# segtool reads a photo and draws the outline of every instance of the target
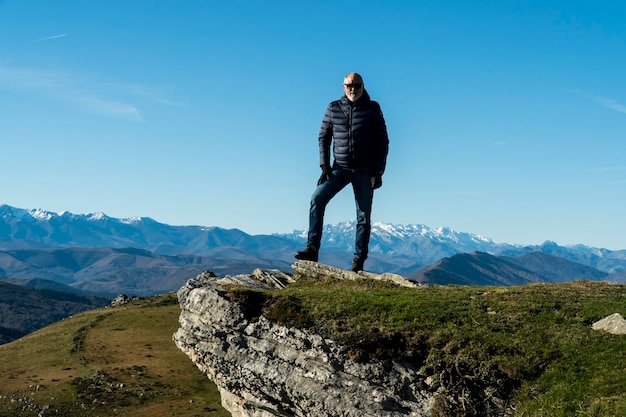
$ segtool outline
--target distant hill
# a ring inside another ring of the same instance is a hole
[[[591,267],[556,256],[541,252],[534,252],[516,257],[501,257],[501,259],[509,261],[535,273],[540,274],[545,282],[563,282],[577,280],[592,280],[596,281],[609,279],[614,280],[610,274]]]
[[[89,310],[109,304],[111,300],[103,297],[89,297],[49,290],[37,290],[0,281],[0,343],[5,343],[18,338],[50,324],[84,311]]]
[[[449,258],[445,258],[419,271],[409,278],[421,283],[435,284],[478,285],[512,285],[542,282],[541,276],[507,260],[481,252],[476,252],[469,254],[458,254]]]
[[[266,262],[246,255],[245,251],[234,248],[219,248],[215,250],[216,256],[176,255],[160,255],[143,249],[127,248],[105,248],[24,249],[0,251],[0,276],[10,277],[4,280],[18,284],[39,282],[41,288],[42,282],[51,281],[63,284],[52,289],[72,292],[97,294],[113,297],[121,293],[144,296],[176,291],[189,279],[206,270],[210,270],[218,274],[231,274],[251,272],[250,265],[255,264],[262,268],[274,268],[278,266],[289,270],[289,264],[276,262]]]
[[[98,297],[98,294],[91,293],[87,291],[83,291],[79,289],[50,280],[38,278],[12,278],[0,277],[0,280],[10,284],[18,285],[24,287],[37,290],[49,290],[64,293],[68,293],[86,296],[94,295]]]
[[[504,256],[500,257],[480,252],[474,252],[465,254],[459,254],[441,260],[411,275],[410,279],[423,283],[436,284],[479,285],[494,285],[501,286],[522,285],[532,283],[551,282],[555,283],[576,280],[606,280],[610,274],[583,265],[550,255],[536,252],[515,257]]]

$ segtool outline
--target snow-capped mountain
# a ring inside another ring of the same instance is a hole
[[[490,253],[501,253],[505,251],[518,249],[522,246],[496,242],[491,239],[476,234],[457,232],[449,228],[430,228],[424,225],[417,224],[405,225],[395,225],[376,221],[372,226],[372,232],[370,242],[370,256],[380,255],[411,258],[415,264],[419,263],[426,265],[445,257],[460,253],[479,251]],[[333,225],[325,225],[323,233],[322,248],[346,251],[352,251],[354,247],[354,240],[356,224],[353,220]],[[294,240],[303,244],[306,240],[306,231],[295,231],[291,234],[280,235]]]
[[[0,248],[55,247],[107,247],[118,248],[131,247],[149,250],[161,254],[203,254],[217,247],[254,247],[258,245],[257,239],[239,230],[229,230],[216,227],[188,226],[172,226],[158,222],[148,217],[136,217],[121,219],[107,216],[103,213],[79,214],[50,212],[40,209],[27,210],[0,204]]]
[[[55,213],[40,209],[22,209],[0,204],[0,249],[91,247],[132,248],[144,249],[161,255],[175,255],[218,256],[223,259],[262,259],[265,265],[269,260],[281,266],[292,264],[294,251],[303,247],[306,240],[306,231],[295,231],[289,234],[249,235],[240,230],[200,226],[173,226],[161,223],[147,217],[121,219],[110,217],[102,213],[85,214]],[[494,255],[517,256],[533,252],[541,252],[593,267],[610,274],[626,270],[626,251],[613,251],[580,245],[564,247],[551,242],[536,246],[525,246],[508,243],[501,243],[480,235],[455,231],[449,228],[430,228],[424,225],[395,225],[379,222],[373,224],[368,269],[375,272],[409,273],[444,258],[461,253],[482,252]],[[355,222],[343,222],[338,224],[325,226],[320,261],[344,267],[350,262],[354,242]]]
[[[295,231],[289,234],[249,235],[240,230],[200,226],[170,226],[146,217],[119,219],[100,213],[85,214],[55,213],[40,209],[28,210],[0,204],[0,279],[19,281],[43,279],[71,286],[77,290],[109,295],[123,293],[146,295],[177,290],[188,279],[205,270],[211,270],[220,275],[247,273],[258,267],[291,270],[295,251],[304,247],[306,240],[306,231]],[[372,272],[393,272],[434,282],[432,276],[443,277],[445,282],[480,282],[481,277],[505,285],[524,284],[523,277],[546,281],[605,277],[616,282],[626,282],[626,251],[613,251],[578,245],[565,248],[550,241],[536,247],[497,242],[479,235],[454,231],[448,228],[432,228],[422,225],[398,225],[374,223],[372,230],[369,258],[365,268]],[[320,261],[343,268],[350,267],[355,231],[354,221],[325,226]],[[575,267],[571,263],[582,264],[590,269]],[[502,282],[502,276],[514,277]],[[592,267],[601,273],[590,273]]]

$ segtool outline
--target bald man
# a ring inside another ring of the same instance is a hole
[[[385,121],[379,104],[371,99],[365,89],[363,78],[357,73],[353,72],[345,76],[343,83],[344,95],[338,100],[332,101],[328,106],[323,118],[319,134],[319,151],[322,174],[318,181],[318,185],[311,198],[307,244],[305,249],[296,253],[295,258],[303,260],[318,261],[318,255],[321,243],[324,213],[327,205],[336,194],[349,184],[352,185],[356,206],[356,225],[355,248],[352,263],[352,270],[356,272],[363,270],[364,263],[367,258],[371,226],[371,213],[374,190],[382,186],[382,176],[385,170],[388,151],[388,137]],[[331,166],[331,143],[332,145],[333,162]]]

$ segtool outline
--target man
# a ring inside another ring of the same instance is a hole
[[[367,257],[371,226],[371,212],[374,190],[382,186],[382,176],[385,170],[388,147],[388,137],[385,121],[379,104],[371,99],[365,89],[362,77],[354,72],[345,76],[343,86],[345,96],[329,104],[324,115],[319,135],[320,164],[322,173],[311,199],[307,245],[305,249],[296,253],[295,258],[317,262],[321,241],[325,209],[330,200],[348,184],[352,184],[356,206],[356,236],[352,270],[356,272],[362,270]],[[330,163],[331,142],[333,142],[333,150],[334,162]]]

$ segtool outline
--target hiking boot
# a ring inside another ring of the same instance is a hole
[[[318,261],[318,249],[310,245],[307,245],[305,249],[306,250],[296,252],[295,257],[297,259],[302,260],[306,260],[316,262]]]
[[[363,260],[359,258],[355,257],[352,262],[352,268],[351,268],[353,272],[358,272],[363,270],[364,260]]]

